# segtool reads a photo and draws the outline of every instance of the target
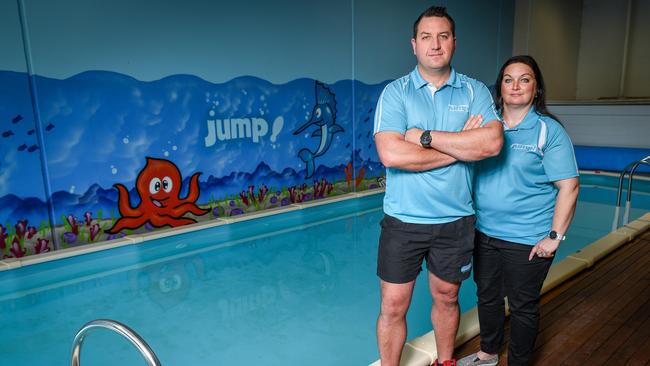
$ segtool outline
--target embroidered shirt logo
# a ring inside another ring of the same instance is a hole
[[[449,104],[449,111],[452,112],[468,112],[469,106],[467,105],[461,105]]]
[[[461,273],[465,273],[470,271],[472,267],[472,263],[470,261],[469,263],[461,267]]]
[[[528,144],[522,144],[514,143],[512,144],[511,144],[510,148],[514,150],[537,151],[537,147],[536,145]]]

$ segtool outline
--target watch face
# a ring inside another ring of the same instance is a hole
[[[420,139],[421,144],[426,147],[429,147],[431,142],[431,137],[430,132],[431,131],[427,130],[423,132]]]
[[[556,240],[558,236],[556,231],[550,231],[549,236],[550,239]]]

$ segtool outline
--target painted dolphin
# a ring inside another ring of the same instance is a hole
[[[319,127],[313,131],[311,137],[320,137],[320,142],[318,147],[315,152],[305,148],[301,149],[298,154],[299,158],[305,162],[307,168],[305,179],[312,177],[315,170],[315,158],[325,154],[331,145],[333,135],[338,132],[345,132],[341,126],[336,124],[336,104],[335,95],[322,83],[316,81],[315,85],[316,99],[316,104],[312,112],[310,120],[296,130],[293,134],[298,135],[313,124]]]

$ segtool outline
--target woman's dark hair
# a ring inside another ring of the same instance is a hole
[[[521,63],[530,67],[533,71],[536,82],[536,89],[533,104],[537,113],[541,115],[550,117],[560,122],[558,118],[548,111],[546,104],[546,89],[541,71],[537,63],[532,56],[526,55],[518,55],[510,58],[504,63],[499,72],[495,86],[495,104],[498,112],[502,115],[503,109],[503,98],[501,92],[501,86],[504,76],[504,72],[507,66],[517,63]]]

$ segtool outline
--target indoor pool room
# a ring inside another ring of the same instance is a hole
[[[550,270],[539,282],[539,323],[526,357],[528,365],[650,364],[650,146],[650,70],[647,66],[650,4],[642,0],[606,1],[473,0],[425,2],[338,0],[328,2],[204,1],[2,0],[0,8],[0,254],[0,366],[214,365],[415,366],[466,366],[462,358],[480,351],[486,325],[482,305],[477,242],[458,293],[459,327],[451,343],[454,361],[442,363],[446,349],[439,346],[428,264],[425,260],[406,301],[404,342],[396,356],[382,343],[402,338],[394,333],[382,339],[380,310],[391,285],[377,270],[392,253],[382,249],[389,232],[387,217],[398,211],[402,222],[395,240],[411,243],[406,227],[449,227],[459,217],[481,211],[476,220],[534,225],[543,235],[529,246],[540,259],[558,234],[557,247],[548,255]],[[490,366],[516,361],[518,306],[505,297],[505,338]],[[502,214],[484,212],[489,198]],[[482,198],[484,184],[495,186],[488,198]],[[528,202],[541,206],[530,212]]]

